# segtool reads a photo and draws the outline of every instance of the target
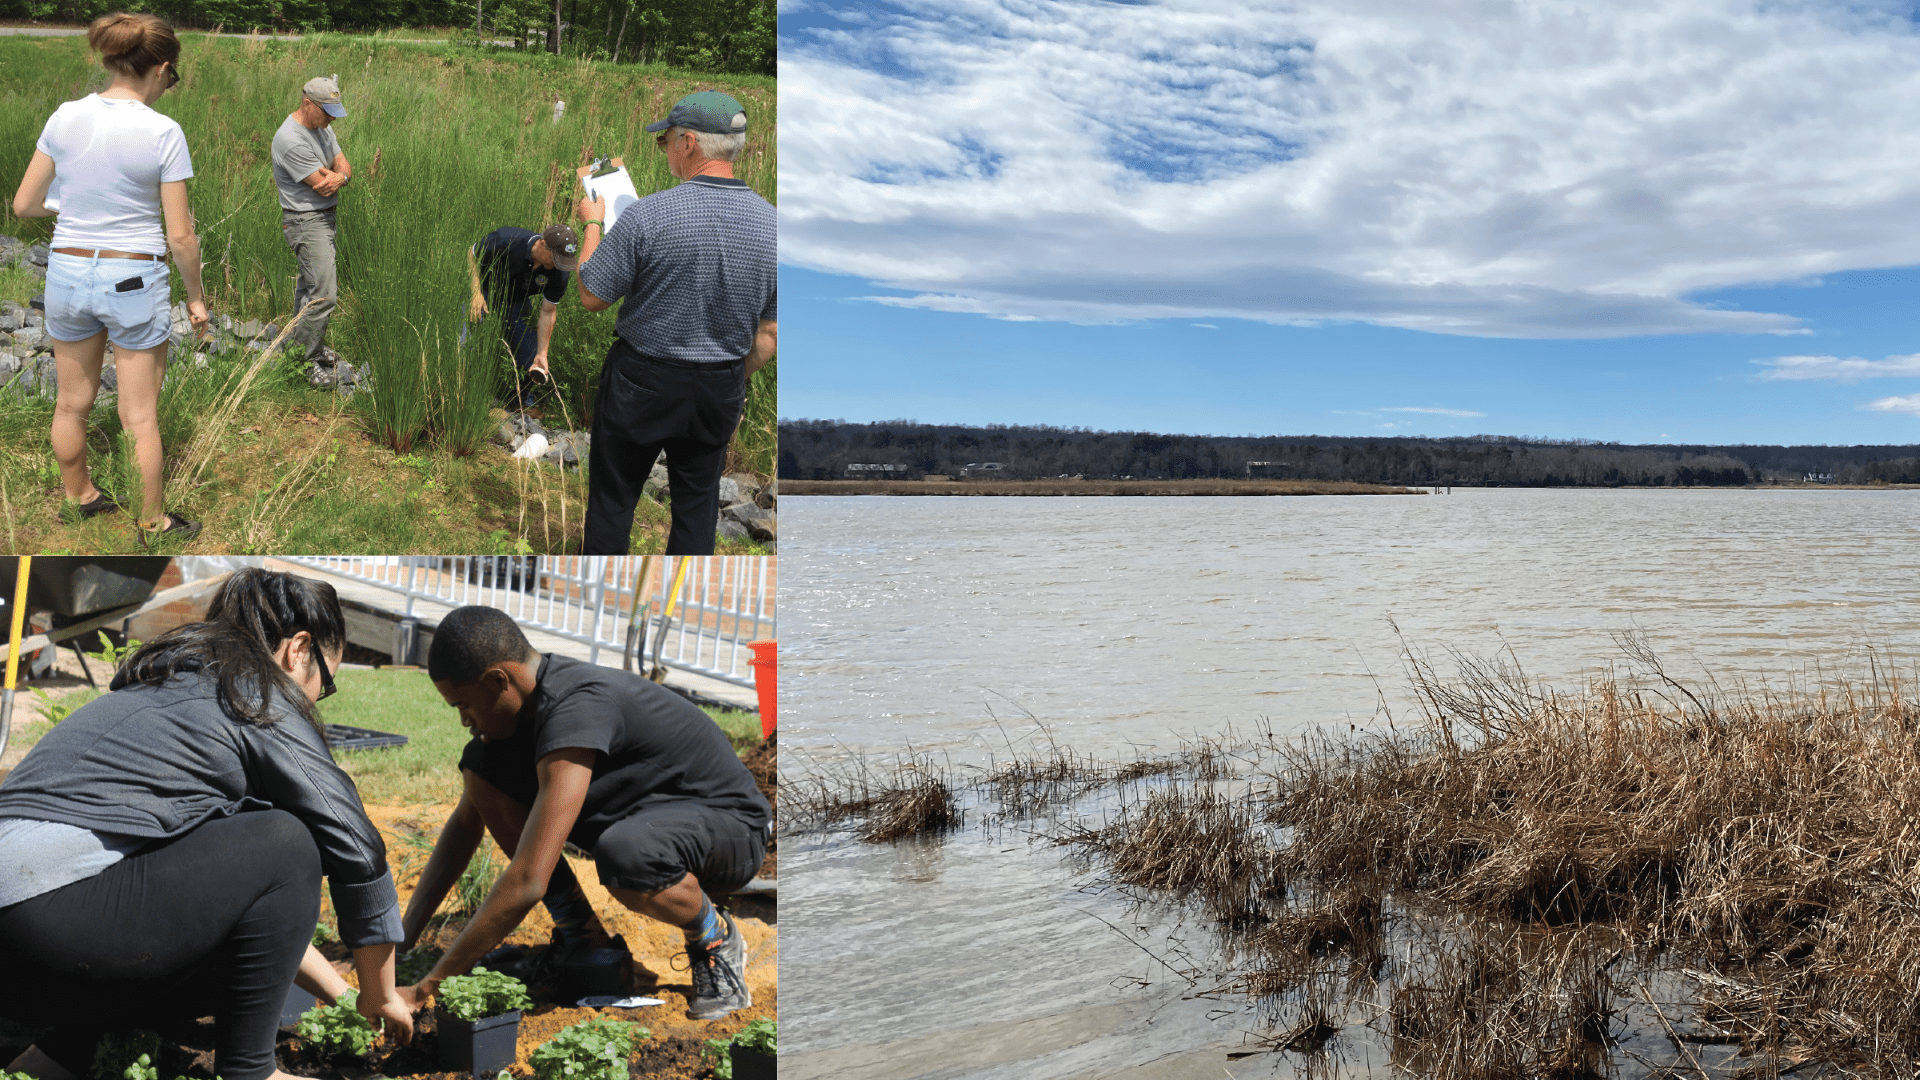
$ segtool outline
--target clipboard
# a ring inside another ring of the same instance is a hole
[[[593,165],[581,167],[577,173],[589,197],[605,199],[607,204],[606,219],[603,228],[603,236],[613,228],[620,214],[640,198],[621,158],[599,159]]]

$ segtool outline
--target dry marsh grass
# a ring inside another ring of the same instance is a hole
[[[898,774],[901,790],[933,788],[1014,815],[1093,796],[1105,818],[1051,827],[1050,838],[1079,852],[1120,896],[1204,913],[1224,945],[1211,992],[1246,996],[1267,1009],[1275,1048],[1317,1053],[1343,1024],[1362,1025],[1407,1073],[1448,1078],[1837,1075],[1910,1078],[1920,1066],[1920,711],[1899,679],[1875,660],[1862,679],[1780,689],[1688,685],[1670,677],[1642,642],[1621,639],[1628,664],[1571,693],[1530,683],[1511,661],[1461,661],[1459,676],[1442,680],[1424,660],[1408,658],[1420,709],[1377,732],[1216,743],[1125,766],[1052,750],[996,765],[961,785],[924,758]],[[890,822],[906,797],[870,802]],[[904,833],[868,826],[869,840]]]

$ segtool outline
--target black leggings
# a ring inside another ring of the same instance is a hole
[[[275,1070],[274,1049],[279,1014],[319,914],[321,871],[317,849],[305,826],[285,811],[268,810],[210,819],[179,839],[115,863],[99,874],[0,910],[0,1017],[55,1027],[37,1046],[57,1063],[80,1076],[88,1075],[98,1035],[137,1027],[161,1031],[210,1015],[216,1018],[216,1071],[227,1080],[262,1080]]]

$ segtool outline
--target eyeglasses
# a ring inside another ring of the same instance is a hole
[[[669,133],[663,132],[656,136],[656,144],[660,149],[664,150],[668,149],[669,143]],[[692,134],[688,132],[684,134]]]
[[[168,75],[169,81],[166,88],[170,89],[178,85],[181,81],[181,77],[177,64],[169,63],[169,68]]]
[[[337,687],[329,670],[320,649],[316,645],[313,650],[313,657],[319,668],[322,686],[320,694],[316,697],[315,701],[323,700],[337,692]]]

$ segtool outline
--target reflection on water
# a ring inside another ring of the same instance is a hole
[[[797,499],[789,509],[789,554],[783,555],[783,746],[792,771],[814,757],[939,751],[964,766],[1052,741],[1110,757],[1173,748],[1180,736],[1268,722],[1282,732],[1323,724],[1376,722],[1377,710],[1409,707],[1394,625],[1445,672],[1447,649],[1482,657],[1507,649],[1533,676],[1566,686],[1618,658],[1609,633],[1640,631],[1677,676],[1778,686],[1809,671],[1856,672],[1870,646],[1907,666],[1920,620],[1908,599],[1920,560],[1912,529],[1920,492],[1457,491],[1453,496],[1243,499]],[[1220,1077],[1223,1050],[1240,1041],[1239,1012],[1219,1021],[1102,918],[1165,950],[1181,930],[1128,920],[1116,901],[1082,893],[1054,850],[969,829],[937,849],[818,845],[789,855],[788,916],[803,928],[790,939],[786,1047],[801,1075],[976,1076],[1188,1075]],[[906,1069],[896,1047],[831,1057],[831,1050],[938,1036],[953,1036],[942,1060]],[[1233,1063],[1232,1076],[1285,1075],[1285,1059],[1268,1054]],[[1010,1038],[1024,1049],[997,1064],[964,1049]]]

